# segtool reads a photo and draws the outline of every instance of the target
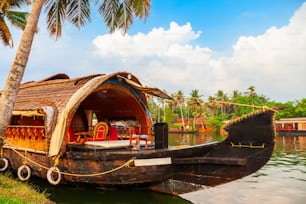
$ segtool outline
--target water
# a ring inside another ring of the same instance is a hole
[[[107,191],[87,186],[57,186],[55,187],[48,185],[46,181],[35,181],[41,190],[45,190],[50,194],[49,198],[57,203],[67,204],[90,203],[134,204],[188,204],[192,203],[199,204],[205,203],[210,204],[235,203],[262,204],[266,203],[273,204],[288,204],[304,204],[306,200],[306,136],[278,136],[276,139],[276,147],[273,156],[267,164],[261,169],[255,173],[242,179],[219,186],[191,193],[181,195],[181,197],[167,195],[148,191],[133,190],[127,190]],[[220,136],[202,135],[187,135],[169,135],[169,145],[184,145],[195,144],[224,139]]]
[[[255,173],[239,180],[209,189],[182,195],[182,197],[196,204],[204,203],[208,204],[211,203],[226,204],[230,203],[265,204],[304,204],[306,201],[306,136],[278,136],[276,139],[276,147],[273,156],[267,164],[261,169]]]

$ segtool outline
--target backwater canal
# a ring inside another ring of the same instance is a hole
[[[98,203],[117,204],[188,204],[192,203],[199,204],[245,203],[250,204],[263,204],[267,203],[272,204],[304,204],[306,201],[306,136],[277,136],[276,141],[276,145],[273,156],[267,164],[261,169],[255,173],[239,180],[219,186],[182,195],[181,197],[167,195],[150,191],[138,190],[116,190],[112,191],[86,186],[70,186],[62,185],[54,187],[49,185],[47,181],[35,180],[34,183],[39,189],[48,193],[50,200],[60,204],[78,204],[85,203],[94,204]],[[214,136],[202,134],[187,134],[183,135],[175,134],[169,134],[169,145],[190,145],[219,140],[220,141],[224,139],[220,136]]]

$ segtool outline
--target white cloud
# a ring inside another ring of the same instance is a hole
[[[233,46],[233,52],[230,56],[216,57],[214,51],[209,48],[194,44],[201,36],[201,31],[194,31],[189,23],[181,25],[171,21],[169,28],[154,28],[148,33],[140,33],[123,36],[119,33],[101,35],[92,40],[88,39],[81,41],[73,36],[72,31],[68,30],[56,44],[53,39],[50,39],[47,33],[42,33],[35,38],[30,60],[26,71],[25,80],[39,79],[57,72],[64,72],[72,76],[78,76],[97,73],[108,73],[118,71],[130,71],[140,78],[155,86],[174,92],[181,90],[187,95],[194,89],[199,89],[201,94],[207,97],[214,94],[220,89],[230,94],[233,90],[246,91],[249,86],[255,86],[257,92],[277,101],[285,101],[299,99],[305,96],[304,85],[306,78],[306,2],[294,14],[287,25],[279,28],[271,27],[259,36],[241,36]],[[10,65],[13,57],[5,57],[4,63],[2,56],[12,56],[6,53],[1,53],[0,72],[8,72],[5,62]],[[4,84],[1,73],[1,85]]]
[[[152,83],[168,89],[173,92],[179,90],[183,90],[185,94],[189,94],[192,89],[199,89],[201,93],[207,96],[215,93],[220,89],[225,91],[230,94],[234,90],[245,91],[250,86],[255,86],[257,92],[277,101],[293,100],[302,98],[305,91],[302,84],[306,81],[306,2],[294,15],[290,20],[289,24],[280,28],[272,27],[267,30],[262,35],[254,36],[241,36],[233,46],[233,54],[229,57],[223,57],[215,58],[211,49],[191,45],[201,34],[201,32],[195,32],[189,23],[182,26],[177,25],[175,22],[171,22],[169,29],[159,28],[155,28],[147,34],[139,33],[132,36],[129,35],[123,36],[119,34],[98,36],[93,42],[96,47],[95,54],[103,59],[111,56],[115,58],[117,64],[122,67],[127,68],[141,77],[148,80]]]

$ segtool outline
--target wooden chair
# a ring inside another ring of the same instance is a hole
[[[145,141],[145,147],[147,150],[148,146],[148,141],[150,141],[150,136],[145,134],[141,134],[141,127],[135,126],[134,126],[130,128],[130,143],[131,147],[134,139],[136,141],[136,145],[139,145],[141,140],[144,141]]]

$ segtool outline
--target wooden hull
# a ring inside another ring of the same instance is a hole
[[[60,158],[58,167],[62,173],[62,183],[69,183],[74,182],[83,183],[87,183],[104,186],[112,186],[137,185],[146,186],[164,181],[170,178],[173,178],[176,173],[176,168],[172,161],[173,159],[183,157],[201,156],[212,150],[218,143],[212,143],[208,144],[203,144],[192,147],[155,150],[136,151],[131,148],[123,148],[111,150],[103,148],[92,147],[84,145],[68,145],[66,153]],[[26,164],[30,166],[32,174],[46,179],[48,169],[53,166],[54,161],[45,155],[32,152],[26,152],[27,161]],[[5,157],[9,158],[11,169],[16,170],[25,163],[24,160],[21,155],[24,155],[24,151],[14,150],[5,147],[4,152]],[[170,159],[168,163],[157,164],[164,159],[166,158]],[[150,164],[137,164],[139,160],[151,162]],[[122,166],[129,161],[131,161],[127,166]],[[118,170],[114,170],[119,167],[123,167]],[[90,175],[93,174],[98,174],[101,173],[101,175]],[[34,163],[30,161],[36,161]],[[41,165],[45,167],[40,167]]]
[[[201,186],[214,186],[229,182],[251,174],[261,168],[270,158],[273,152],[275,132],[274,123],[274,111],[261,111],[241,118],[224,127],[228,133],[228,137],[222,142],[216,142],[180,148],[146,149],[134,150],[130,147],[107,148],[88,145],[72,144],[67,144],[65,153],[59,158],[58,163],[45,154],[34,152],[15,149],[11,147],[4,147],[4,157],[8,158],[11,168],[15,171],[24,164],[30,166],[33,175],[46,178],[48,170],[56,164],[62,175],[61,183],[71,183],[76,182],[80,183],[93,184],[107,187],[138,186],[152,187],[150,189],[171,193],[171,189],[166,189],[165,181],[173,180]],[[184,193],[192,188],[184,188],[175,193]]]
[[[283,136],[289,135],[294,136],[299,136],[304,135],[302,136],[306,135],[306,130],[277,130],[277,134]]]

